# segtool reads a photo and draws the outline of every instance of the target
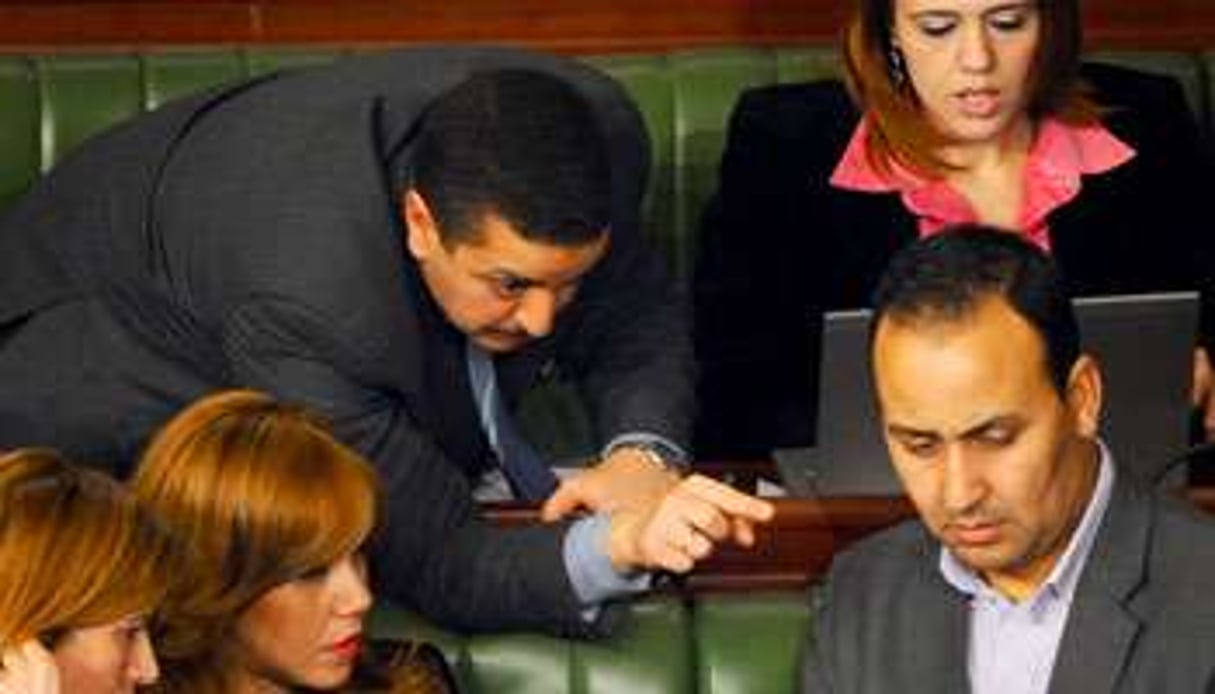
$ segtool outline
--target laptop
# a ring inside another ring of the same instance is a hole
[[[1123,468],[1150,480],[1187,449],[1192,352],[1198,323],[1198,295],[1192,291],[1077,298],[1074,302],[1084,351],[1097,355],[1105,384],[1101,434]],[[901,486],[889,461],[881,431],[869,367],[868,336],[870,309],[827,312],[823,325],[816,447],[778,449],[772,454],[788,492],[795,496],[858,496],[902,494]],[[1184,466],[1177,465],[1168,475],[1166,485],[1184,482]]]

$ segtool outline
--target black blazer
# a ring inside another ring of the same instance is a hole
[[[895,195],[833,189],[828,183],[860,117],[840,83],[821,82],[767,87],[745,92],[733,112],[718,187],[703,216],[695,281],[695,345],[701,372],[698,394],[701,413],[696,426],[696,451],[701,458],[750,458],[767,455],[773,447],[813,444],[821,315],[826,310],[869,306],[871,292],[892,254],[918,236],[916,220]],[[1049,216],[1053,252],[1073,293],[1081,295],[1198,288],[1212,275],[1212,233],[1210,165],[1178,84],[1171,79],[1106,65],[1088,65],[1083,72],[1104,111],[1106,127],[1137,150],[1136,158],[1107,174],[1085,177],[1081,195]]]
[[[350,59],[327,68],[281,74],[180,101],[127,123],[78,150],[38,184],[0,223],[0,446],[51,445],[125,473],[153,428],[205,391],[238,386],[258,389],[317,410],[333,423],[340,437],[373,459],[385,494],[382,531],[372,558],[377,590],[451,627],[474,629],[537,627],[570,633],[587,629],[562,565],[563,525],[508,531],[485,526],[475,514],[470,482],[484,467],[488,453],[467,383],[462,337],[442,318],[417,275],[397,210],[419,120],[430,100],[476,70],[509,65],[540,70],[565,78],[590,99],[609,139],[613,170],[612,243],[608,256],[587,278],[576,304],[561,315],[553,335],[498,364],[503,391],[510,400],[542,374],[562,373],[580,381],[603,437],[641,429],[687,444],[691,420],[692,370],[685,308],[677,301],[661,259],[643,248],[637,229],[650,149],[640,116],[617,83],[577,62],[509,50],[430,48]]]

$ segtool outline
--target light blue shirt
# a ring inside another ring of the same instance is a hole
[[[652,583],[652,574],[644,571],[622,574],[614,568],[607,552],[608,534],[610,530],[610,518],[604,514],[596,514],[577,520],[567,533],[563,545],[564,562],[572,585],[581,603],[587,608],[582,612],[585,618],[592,620],[598,615],[598,605],[606,600],[648,590]],[[650,445],[657,444],[665,450],[673,451],[677,461],[686,461],[686,456],[680,448],[661,436],[643,432],[634,432],[616,437],[604,447],[604,457],[615,447],[639,444]]]
[[[648,591],[653,580],[649,571],[636,571],[623,574],[612,565],[608,552],[608,533],[611,529],[611,519],[604,513],[595,513],[574,521],[561,544],[566,573],[575,594],[585,607],[582,614],[589,621],[593,621],[599,613],[598,605],[610,599]],[[661,440],[665,445],[678,450],[677,446],[653,434],[632,434],[621,437],[618,441],[646,440]],[[504,485],[499,485],[499,489],[510,490]]]
[[[610,520],[605,514],[593,514],[574,521],[563,540],[563,561],[572,587],[584,607],[583,616],[590,622],[598,615],[598,607],[604,600],[649,590],[652,576],[646,572],[620,573],[612,564],[607,550]],[[493,357],[471,342],[467,346],[469,382],[482,426],[492,447],[503,458],[502,443],[503,426],[513,428],[509,422],[509,415],[498,399],[496,370],[493,365]],[[497,500],[513,498],[513,493],[500,468],[486,472],[473,494],[478,500]],[[630,432],[616,437],[604,448],[605,454],[620,445],[656,445],[676,456],[686,456],[681,449],[663,437],[647,432]],[[515,445],[526,447],[537,465],[545,464],[523,439],[519,438]]]
[[[1112,460],[1104,444],[1099,442],[1099,472],[1093,495],[1064,553],[1047,578],[1030,597],[1020,602],[1013,602],[987,585],[979,576],[963,564],[946,548],[942,548],[939,565],[941,574],[952,586],[971,597],[968,649],[968,672],[972,694],[1045,694],[1048,689],[1055,659],[1074,596],[1076,587],[1108,505],[1115,474]]]
[[[651,583],[651,573],[642,571],[629,574],[619,573],[612,564],[606,549],[610,527],[610,519],[606,514],[598,513],[581,518],[570,526],[563,543],[564,562],[572,585],[581,603],[589,608],[609,599],[648,590]],[[593,618],[595,612],[588,612],[587,616]]]

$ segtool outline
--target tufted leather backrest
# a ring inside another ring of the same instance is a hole
[[[371,632],[379,636],[419,638],[438,645],[447,657],[463,692],[503,694],[542,692],[550,694],[677,694],[697,692],[708,694],[784,694],[795,690],[799,656],[810,626],[810,602],[799,592],[769,592],[757,594],[702,594],[690,602],[681,596],[663,595],[629,604],[620,630],[610,638],[592,642],[576,642],[529,634],[462,636],[436,628],[410,613],[390,608],[379,608],[373,616]]]
[[[204,47],[193,50],[143,50],[127,53],[87,54],[37,54],[0,56],[0,212],[45,171],[83,140],[120,120],[184,94],[273,71],[328,62],[352,51],[307,49],[252,50],[229,47]],[[645,205],[646,232],[665,253],[679,278],[689,278],[696,253],[696,232],[702,207],[714,189],[729,113],[739,93],[749,86],[838,76],[840,67],[835,46],[819,45],[793,48],[742,47],[657,53],[586,56],[586,60],[618,78],[635,98],[651,133],[653,169]],[[562,459],[585,458],[595,451],[588,421],[570,388],[550,385],[524,403],[523,425],[550,455]],[[1207,133],[1215,132],[1210,98],[1215,88],[1215,54],[1174,51],[1118,51],[1093,56],[1172,75],[1180,81]]]
[[[219,84],[242,80],[276,70],[328,62],[349,51],[286,50],[258,51],[222,47],[189,51],[142,51],[133,53],[0,55],[0,209],[9,204],[40,175],[86,138],[128,117],[173,98]],[[739,91],[746,86],[834,73],[834,52],[828,47],[798,49],[679,52],[667,54],[590,56],[586,59],[620,79],[637,100],[653,136],[655,168],[647,199],[648,230],[682,275],[691,269],[694,230],[701,205],[713,187],[727,116]]]
[[[16,55],[0,56],[0,211],[65,154],[89,136],[140,111],[197,90],[282,69],[327,62],[351,51],[337,50],[253,50],[219,47],[184,51],[141,51],[133,53]],[[681,277],[688,277],[694,257],[695,231],[702,206],[714,187],[728,116],[740,91],[754,85],[838,76],[840,66],[834,46],[821,45],[796,48],[743,48],[590,56],[584,58],[618,78],[635,98],[651,131],[654,167],[646,203],[647,230]],[[1174,51],[1121,51],[1096,53],[1092,57],[1173,75],[1179,80],[1207,133],[1215,129],[1210,101],[1215,85],[1215,54]]]

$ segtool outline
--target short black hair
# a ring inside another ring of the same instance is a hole
[[[611,174],[606,141],[590,104],[573,86],[555,76],[527,69],[503,69],[476,73],[436,99],[424,116],[413,160],[412,185],[430,207],[445,245],[474,239],[486,214],[498,214],[526,239],[562,246],[579,246],[599,238],[609,229],[611,202]]]
[[[1080,353],[1080,337],[1072,304],[1059,270],[1047,254],[1020,234],[975,224],[954,226],[907,246],[892,259],[879,283],[874,296],[874,314],[870,329],[870,351],[879,324],[886,315],[897,321],[941,320],[956,321],[969,315],[990,297],[1003,298],[1015,313],[1027,321],[1044,342],[1051,381],[1060,395],[1065,394],[1070,371]]]

